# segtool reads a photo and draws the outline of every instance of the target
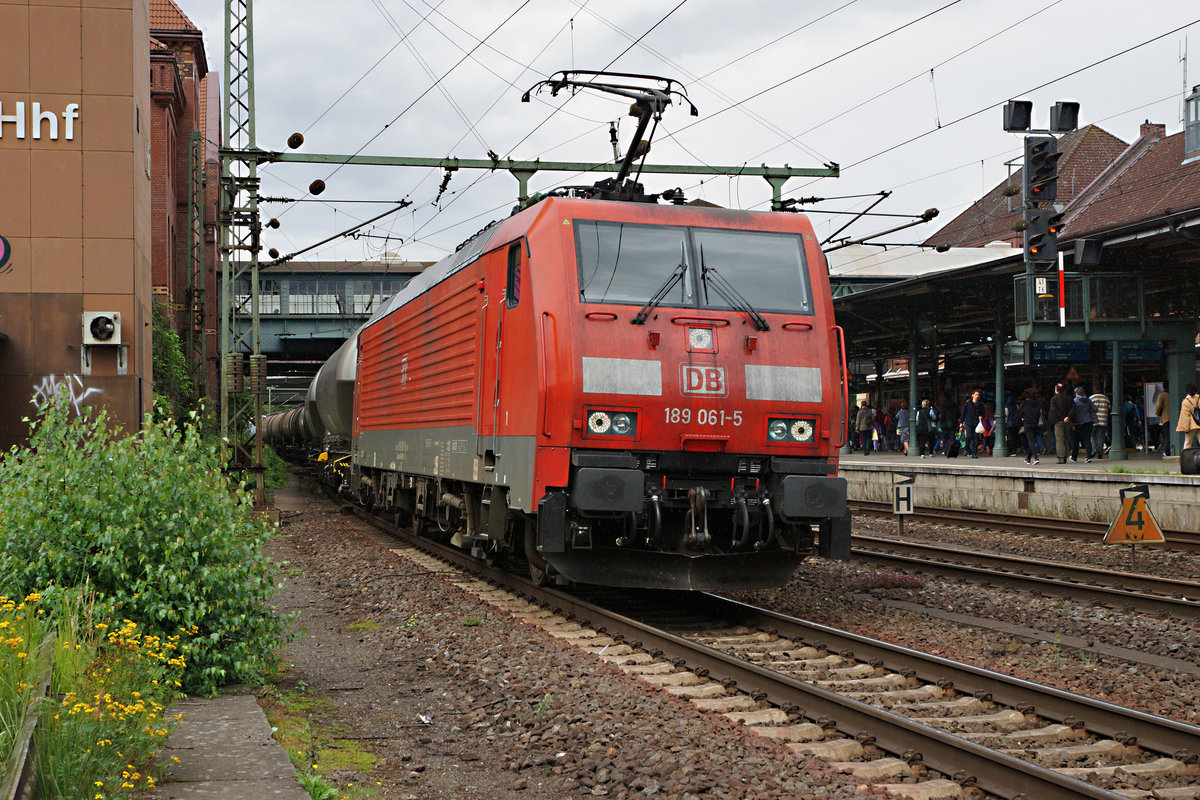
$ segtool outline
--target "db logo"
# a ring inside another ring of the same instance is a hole
[[[682,393],[691,395],[726,396],[725,371],[723,367],[685,365],[681,365],[682,374],[681,387]]]

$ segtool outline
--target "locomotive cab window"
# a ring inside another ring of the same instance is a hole
[[[521,285],[521,257],[522,243],[518,241],[508,246],[507,262],[506,304],[508,308],[514,308],[519,304]]]
[[[700,302],[703,307],[717,309],[736,307],[734,302],[738,294],[757,310],[769,310],[812,314],[812,302],[802,240],[798,235],[713,229],[694,229],[693,236],[697,249],[700,271]],[[722,282],[736,289],[736,295],[721,291]]]
[[[580,298],[582,302],[642,305],[658,297],[655,305],[715,309],[737,309],[748,303],[756,311],[813,314],[812,295],[802,237],[796,234],[709,228],[690,228],[576,220],[574,225]]]
[[[677,227],[640,225],[621,223],[575,220],[575,231],[580,297],[583,302],[630,304],[641,305],[673,279],[677,273],[683,273],[661,301],[662,305],[693,305],[693,283],[686,267],[686,229]]]

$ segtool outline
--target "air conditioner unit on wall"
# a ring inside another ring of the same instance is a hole
[[[121,312],[84,312],[82,316],[82,344],[90,346],[121,345]]]

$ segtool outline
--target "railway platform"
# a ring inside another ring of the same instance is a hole
[[[839,472],[848,482],[848,499],[893,503],[894,486],[911,477],[914,505],[920,506],[1108,522],[1121,510],[1122,490],[1134,485],[1148,486],[1148,502],[1162,529],[1200,530],[1200,475],[1181,475],[1178,455],[1163,459],[1157,452],[1135,452],[1119,462],[1104,458],[1059,464],[1055,455],[1042,456],[1039,465],[1025,464],[1023,456],[991,456],[946,458],[943,454],[916,459],[897,452],[840,455]]]
[[[164,776],[153,796],[157,800],[191,800],[195,798],[277,798],[281,800],[308,800],[309,794],[298,783],[295,769],[281,746],[272,736],[272,731],[254,696],[246,692],[209,698],[190,698],[175,705],[169,713],[182,715],[181,724],[170,736],[159,757]]]

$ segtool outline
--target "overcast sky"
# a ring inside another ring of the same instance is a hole
[[[484,158],[490,150],[505,158],[593,162],[613,159],[609,123],[619,119],[621,148],[627,146],[636,124],[620,98],[585,93],[520,103],[521,93],[559,69],[605,69],[677,78],[699,111],[699,118],[674,105],[664,114],[648,162],[695,165],[842,165],[840,179],[791,179],[784,196],[831,198],[808,209],[822,239],[850,218],[815,210],[859,210],[874,198],[833,198],[892,191],[875,211],[911,215],[937,207],[937,220],[886,238],[893,242],[921,242],[1008,174],[1007,162],[1020,156],[1021,136],[1002,131],[1001,105],[1010,97],[1033,100],[1035,126],[1045,127],[1054,101],[1077,100],[1081,118],[1130,143],[1144,120],[1166,124],[1168,134],[1181,131],[1182,97],[1200,77],[1200,6],[1193,0],[1156,0],[1136,5],[1116,0],[741,0],[341,0],[257,0],[254,19],[258,147],[284,150],[290,133],[304,132],[302,152]],[[488,222],[508,215],[518,189],[510,174],[458,171],[438,199],[443,172],[417,168],[274,165],[264,171],[263,195],[299,198],[316,177],[328,183],[321,202],[265,205],[264,217],[279,216],[282,227],[265,233],[264,244],[286,254],[309,246],[408,199],[413,205],[363,230],[371,236],[339,239],[299,258],[360,260],[391,251],[406,259],[439,259]],[[643,180],[650,192],[680,185],[687,196],[737,208],[766,209],[771,194],[765,179],[650,175]],[[211,70],[222,69],[224,4],[212,0],[176,0],[203,32]],[[542,172],[530,182],[534,191],[585,181],[578,175]],[[903,221],[877,218],[857,221],[847,233],[862,237]],[[1188,78],[1183,57],[1190,39],[1192,51]],[[376,200],[383,204],[339,203],[335,200]]]

